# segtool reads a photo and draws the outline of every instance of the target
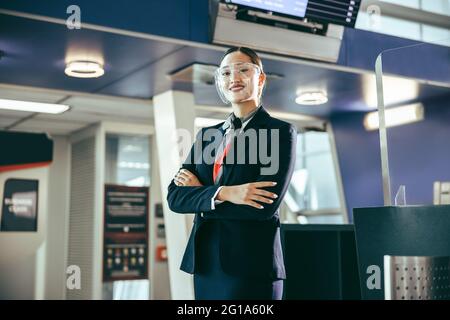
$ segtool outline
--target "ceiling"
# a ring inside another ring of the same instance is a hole
[[[77,130],[91,123],[104,120],[148,123],[152,121],[151,100],[153,96],[171,89],[194,92],[196,105],[225,107],[219,100],[213,84],[202,81],[177,80],[169,75],[192,64],[216,65],[220,60],[224,48],[150,36],[146,37],[91,28],[83,28],[79,30],[69,30],[62,24],[8,15],[0,13],[0,50],[5,53],[0,62],[0,98],[6,98],[48,102],[62,102],[71,105],[70,111],[60,115],[39,115],[26,119],[31,114],[0,111],[0,129],[16,124],[14,130],[51,128],[57,133],[64,134]],[[309,62],[296,59],[263,54],[264,70],[270,75],[263,104],[273,111],[310,115],[326,118],[336,113],[354,111],[369,111],[375,108],[375,81],[373,73],[347,69],[324,63]],[[386,93],[392,96],[392,104],[421,101],[450,94],[450,89],[405,79],[392,79]],[[64,74],[65,62],[70,59],[98,59],[104,62],[105,75],[95,79],[80,79],[68,77]],[[296,105],[295,100],[297,90],[321,90],[326,92],[329,100],[325,105],[308,107]],[[44,92],[40,90],[23,90],[23,86],[52,89]]]
[[[153,119],[152,104],[150,100],[145,100],[99,95],[83,94],[79,93],[54,90],[39,89],[28,87],[5,85],[0,85],[0,97],[4,99],[35,101],[50,103],[62,103],[70,106],[69,110],[61,114],[56,115],[50,114],[33,114],[29,112],[24,112],[4,110],[0,110],[0,128],[9,128],[20,131],[45,131],[54,135],[65,135],[101,121],[121,122],[139,124],[147,124],[152,123]]]

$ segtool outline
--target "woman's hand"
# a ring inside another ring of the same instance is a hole
[[[243,204],[252,206],[259,209],[263,209],[265,207],[254,201],[270,204],[279,196],[273,193],[259,188],[275,186],[277,182],[271,182],[265,181],[263,182],[256,182],[233,186],[224,186],[220,191],[217,196],[217,200],[233,202],[232,203],[236,204]]]
[[[195,175],[188,170],[184,169],[182,169],[175,175],[174,180],[175,185],[180,186],[203,186]]]

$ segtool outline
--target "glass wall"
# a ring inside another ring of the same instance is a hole
[[[305,223],[343,223],[343,218],[344,211],[340,202],[339,191],[337,180],[337,173],[328,132],[321,132],[311,131],[298,134],[297,143],[297,154],[295,170],[293,174],[292,180],[285,199],[290,211],[298,214],[301,218],[300,222]]]
[[[450,31],[448,28],[448,22],[443,24],[438,21],[450,20],[450,0],[435,0],[431,1],[419,0],[385,0],[373,2],[367,7],[363,6],[358,14],[355,28],[381,33],[414,40],[439,44],[449,46],[450,42],[444,40],[450,39]],[[422,21],[418,21],[417,16],[421,16]],[[425,19],[421,13],[425,15],[430,16]]]
[[[380,131],[384,200],[385,205],[437,205],[450,203],[448,199],[450,180],[449,160],[450,152],[447,146],[450,138],[450,113],[448,108],[450,95],[450,48],[426,43],[421,43],[416,45],[386,50],[378,58],[376,66],[377,86],[379,105],[378,114],[372,127]],[[421,95],[417,95],[414,99],[400,104],[390,104],[389,100],[391,79],[399,79],[403,82],[405,78],[414,79],[418,82]],[[434,95],[428,98],[426,93],[435,91]],[[450,38],[446,40],[450,43]]]
[[[106,137],[105,155],[105,184],[112,184],[139,187],[143,187],[150,186],[150,137],[145,135],[137,135],[107,134]],[[105,282],[103,288],[103,299],[126,300],[136,300],[140,299],[149,300],[149,280],[128,280],[122,281]]]
[[[120,184],[130,186],[150,186],[150,167],[149,136],[139,136],[117,135],[108,134],[106,137],[106,143],[105,182],[107,183]]]

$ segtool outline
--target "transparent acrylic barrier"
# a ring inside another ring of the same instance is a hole
[[[366,121],[366,127],[379,128],[383,181],[384,205],[415,205],[450,204],[450,38],[438,41],[449,46],[421,43],[405,47],[386,50],[379,55],[376,64],[376,78],[378,113]]]

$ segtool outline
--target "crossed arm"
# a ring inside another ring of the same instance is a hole
[[[295,127],[289,125],[280,129],[280,137],[279,156],[280,164],[277,173],[273,175],[265,175],[258,178],[253,183],[237,186],[224,186],[218,196],[225,195],[225,198],[218,199],[225,201],[212,210],[211,205],[211,200],[220,186],[214,185],[209,185],[205,186],[197,179],[198,175],[196,171],[192,160],[194,147],[192,147],[191,151],[177,176],[171,182],[168,188],[168,194],[167,199],[171,210],[180,213],[184,213],[203,212],[204,219],[227,219],[250,220],[264,220],[271,219],[280,205],[289,185],[295,165],[296,145],[296,139],[297,135]],[[244,190],[249,191],[256,195],[250,200],[255,204],[240,204],[234,203],[240,196],[235,194]],[[268,197],[268,194],[276,194],[271,203],[265,202],[263,208],[254,201],[262,202],[260,197]],[[191,182],[182,184],[183,179]],[[276,182],[275,186],[270,182]],[[198,137],[196,143],[199,143]],[[264,189],[257,189],[264,187]]]
[[[201,181],[198,180],[198,174],[195,167],[194,151],[201,142],[203,128],[197,134],[196,140],[191,149],[179,172],[183,170],[187,170],[195,176],[198,183],[184,186],[180,184],[173,178],[168,187],[168,192],[167,199],[169,207],[172,211],[179,213],[191,213],[211,210],[211,200],[219,187],[215,185],[210,185],[204,186]]]

